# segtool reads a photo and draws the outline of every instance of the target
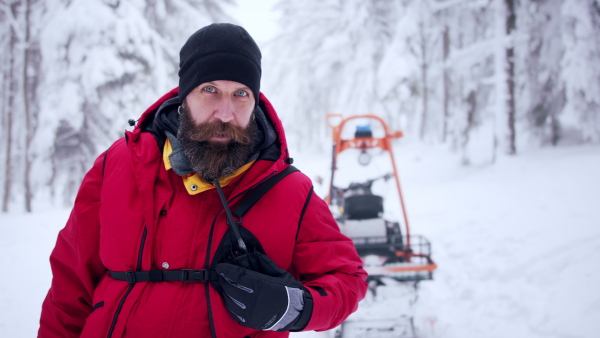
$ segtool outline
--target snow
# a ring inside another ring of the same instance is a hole
[[[35,337],[37,333],[42,302],[50,286],[51,278],[51,272],[49,262],[49,256],[55,243],[58,231],[64,226],[69,214],[69,210],[58,210],[29,214],[0,214],[0,264],[4,271],[3,276],[0,280],[0,302],[3,306],[0,312],[0,330],[2,337]]]
[[[438,336],[457,337],[467,332],[474,337],[568,337],[593,337],[600,327],[598,320],[600,313],[600,293],[595,289],[600,283],[600,273],[594,267],[600,255],[600,212],[597,207],[600,196],[600,152],[598,146],[539,151],[514,158],[502,158],[495,166],[477,167],[446,172],[444,180],[420,185],[414,190],[411,200],[430,203],[409,204],[413,222],[432,241],[435,256],[440,268],[433,283],[423,283],[417,308],[422,319],[435,317]],[[407,184],[415,181],[407,178]]]
[[[413,146],[401,149],[396,154],[413,232],[424,235],[432,242],[434,259],[439,266],[433,281],[420,283],[418,301],[416,305],[415,324],[421,337],[594,337],[600,328],[598,320],[600,313],[600,274],[595,267],[600,256],[600,211],[597,206],[600,196],[600,148],[596,146],[540,150],[515,157],[501,157],[495,165],[464,167],[456,166],[457,159],[440,149]],[[379,308],[382,318],[398,312],[389,300]]]
[[[536,150],[513,157],[499,157],[494,165],[460,166],[458,157],[439,147],[428,147],[402,140],[396,144],[396,158],[413,233],[423,235],[431,241],[434,259],[439,266],[432,281],[420,282],[415,308],[415,323],[420,337],[499,337],[595,337],[600,330],[600,273],[597,267],[600,260],[600,146],[581,146]],[[36,335],[41,304],[51,281],[48,259],[57,235],[68,217],[69,210],[49,210],[44,212],[29,214],[0,214],[0,266],[4,267],[5,277],[0,279],[0,332],[7,337],[31,337]],[[378,297],[368,296],[352,319],[400,317],[403,311],[397,299],[406,289],[405,285],[392,285],[379,289]],[[328,154],[301,153],[294,156],[296,165],[311,178],[318,176],[328,179],[330,162]],[[291,337],[332,337],[332,333],[293,333]],[[315,187],[318,194],[325,195],[327,183]]]

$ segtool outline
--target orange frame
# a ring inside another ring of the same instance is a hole
[[[345,118],[340,114],[335,114],[331,113],[327,115],[327,123],[332,129],[333,148],[332,163],[332,172],[330,184],[330,189],[326,199],[327,204],[331,204],[331,197],[333,184],[334,174],[336,170],[337,157],[342,152],[349,149],[366,149],[379,148],[388,152],[391,158],[393,169],[393,174],[396,181],[396,185],[401,205],[405,226],[405,230],[407,241],[407,262],[413,256],[410,241],[410,228],[398,173],[392,148],[392,139],[403,137],[402,131],[391,132],[384,120],[380,117],[372,114],[360,115],[356,115]],[[360,118],[367,118],[374,119],[380,122],[384,129],[386,135],[382,138],[364,138],[356,139],[356,138],[345,140],[341,138],[341,133],[346,123],[354,119]],[[341,122],[335,126],[331,121],[331,118],[341,118]]]

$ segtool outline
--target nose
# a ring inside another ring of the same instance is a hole
[[[234,106],[232,101],[228,98],[221,98],[216,104],[214,115],[215,118],[225,123],[231,122],[234,118]]]

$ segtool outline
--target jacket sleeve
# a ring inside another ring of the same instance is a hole
[[[104,153],[98,157],[91,169],[84,178],[76,198],[73,209],[65,227],[59,233],[55,247],[50,257],[51,268],[53,276],[51,286],[42,306],[38,337],[79,337],[86,320],[92,309],[92,297],[97,284],[106,270],[99,257],[99,218],[100,198]]]
[[[313,301],[312,315],[304,331],[314,330],[319,331],[331,329],[341,324],[358,306],[358,302],[364,298],[368,287],[366,282],[367,274],[351,240],[340,232],[337,224],[325,202],[311,191],[300,220],[293,261],[294,271],[299,274],[304,286],[310,291]]]

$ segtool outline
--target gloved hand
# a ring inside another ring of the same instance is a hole
[[[302,314],[303,310],[312,312],[312,299],[305,310],[306,297],[310,297],[310,293],[288,272],[280,268],[270,259],[265,255],[258,253],[251,253],[242,258],[246,262],[250,261],[249,265],[245,263],[250,269],[237,265],[226,263],[217,264],[216,271],[219,277],[219,283],[223,290],[222,295],[227,309],[232,318],[237,321],[240,325],[254,329],[279,331],[300,330],[304,328],[310,318],[311,313]]]

